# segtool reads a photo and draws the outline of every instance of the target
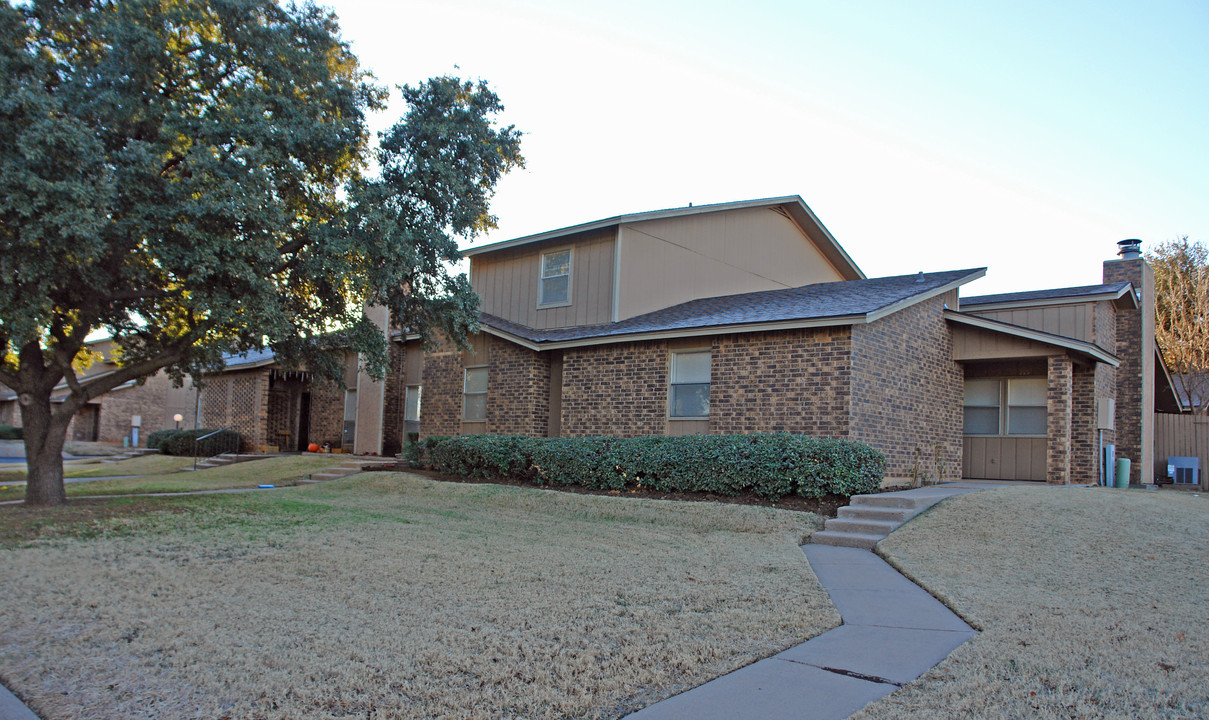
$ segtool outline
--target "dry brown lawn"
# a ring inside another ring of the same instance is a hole
[[[153,472],[155,465],[151,463],[134,467],[135,473],[119,469],[125,463],[136,463],[142,459],[153,460],[154,456],[132,459],[116,465],[119,470],[109,470],[109,474],[135,476],[66,484],[65,488],[68,496],[120,495],[125,494],[189,492],[238,488],[254,488],[261,484],[272,484],[278,486],[291,486],[305,476],[342,464],[348,457],[323,454],[274,457],[190,472],[161,472],[157,474],[143,474],[137,471]],[[0,483],[0,500],[16,500],[24,497],[25,487],[23,482],[6,484]],[[178,468],[183,464],[178,462],[168,462],[164,466]],[[179,461],[183,458],[162,458],[171,461]]]
[[[822,522],[814,515],[769,508],[588,496],[494,485],[445,483],[407,474],[377,472],[330,483],[268,493],[177,498],[167,501],[174,510],[94,522],[85,538],[40,540],[0,552],[0,677],[46,718],[613,718],[814,636],[840,622],[797,545]]]
[[[854,717],[864,720],[887,718],[1200,718],[1209,716],[1209,626],[1205,620],[1209,602],[1209,498],[1175,491],[1118,491],[1103,489],[1008,488],[951,498],[901,528],[878,547],[880,552],[984,630],[923,677]]]

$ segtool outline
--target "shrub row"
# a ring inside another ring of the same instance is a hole
[[[147,448],[159,449],[163,454],[177,456],[192,456],[195,452],[194,441],[197,437],[196,452],[198,456],[209,457],[228,452],[238,452],[243,444],[243,438],[239,433],[229,430],[214,431],[209,429],[187,430],[166,429],[153,432],[147,436]]]
[[[663,492],[709,492],[731,496],[749,491],[772,501],[791,494],[815,499],[829,494],[850,495],[873,492],[879,487],[885,472],[885,458],[879,451],[856,442],[783,433],[764,433],[744,435],[700,435],[677,437],[652,436],[627,439],[604,437],[568,438],[535,438],[505,435],[469,435],[453,437],[431,437],[408,446],[405,456],[415,466],[426,466],[444,474],[491,480],[511,478],[540,485],[573,485],[610,490],[640,488]]]
[[[23,439],[23,429],[19,427],[15,427],[6,425],[0,425],[0,440],[18,440]]]

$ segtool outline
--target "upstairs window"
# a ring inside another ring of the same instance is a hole
[[[670,418],[707,418],[709,414],[711,371],[711,355],[708,351],[673,352],[671,362],[670,403]]]
[[[572,252],[570,248],[543,253],[541,257],[541,270],[538,307],[544,307],[566,305],[570,304],[571,292]]]
[[[486,405],[488,374],[488,367],[465,368],[464,389],[463,414],[462,420],[468,422],[484,422],[486,418]]]

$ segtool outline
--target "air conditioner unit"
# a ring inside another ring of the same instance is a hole
[[[1175,485],[1196,485],[1200,484],[1199,475],[1199,457],[1169,456],[1167,466],[1167,474],[1172,480]]]

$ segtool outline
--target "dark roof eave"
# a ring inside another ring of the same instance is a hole
[[[500,318],[494,325],[490,317],[482,318],[481,325],[487,332],[536,351],[649,340],[709,336],[734,333],[745,333],[817,327],[830,327],[871,323],[908,307],[948,292],[985,274],[986,268],[968,270],[946,283],[864,312],[800,318],[769,319],[735,323],[721,323],[615,332],[606,331],[595,335],[563,339],[549,339],[522,335],[527,328]]]
[[[1120,301],[1127,297],[1133,307],[1137,307],[1136,297],[1133,292],[1133,285],[1128,282],[1108,284],[1002,294],[968,297],[961,300],[962,306],[981,311],[999,309],[1093,302],[1102,300]],[[1096,292],[1080,292],[1094,290]]]

